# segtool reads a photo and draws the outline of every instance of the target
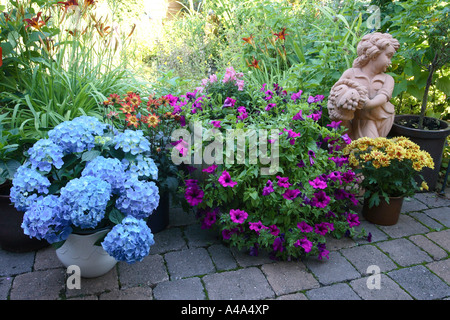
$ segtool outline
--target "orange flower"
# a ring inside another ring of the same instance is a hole
[[[38,12],[37,16],[31,19],[24,19],[23,21],[28,23],[25,27],[26,30],[28,27],[32,27],[38,30],[41,30],[41,27],[44,26],[49,19],[49,17],[44,20],[41,19],[42,12]]]
[[[140,105],[141,101],[141,99],[139,95],[133,92],[129,92],[125,98],[126,103],[132,105],[133,107],[137,107]]]
[[[130,113],[134,112],[135,111],[134,106],[127,104],[122,104],[122,108],[119,109],[123,111],[122,112],[127,114]]]
[[[155,114],[150,114],[147,118],[148,127],[154,127],[158,126],[159,122],[161,121],[157,115]]]
[[[253,37],[251,34],[250,37],[244,38],[241,39],[243,40],[247,43],[252,45],[253,43]]]
[[[112,106],[116,104],[121,104],[123,102],[120,96],[120,95],[113,93],[115,94],[110,94],[110,95],[104,103],[106,105],[110,105]]]
[[[285,32],[286,28],[282,28],[284,29],[282,31],[278,33],[274,33],[275,36],[277,36],[276,40],[280,39],[281,40],[285,40],[285,36],[289,34],[286,34]]]
[[[78,0],[69,0],[65,2],[60,1],[56,3],[58,4],[62,4],[64,8],[65,12],[66,11],[69,9],[73,9],[74,6],[78,6],[79,5],[77,1]]]
[[[247,65],[250,67],[252,67],[260,69],[259,65],[258,64],[259,61],[257,60],[253,57],[253,61],[251,62],[252,63]]]
[[[170,103],[170,99],[166,96],[163,96],[158,99],[158,100],[161,104],[162,105],[168,105],[166,104]]]
[[[128,114],[126,116],[127,125],[130,126],[132,125],[136,127],[134,128],[137,128],[139,124],[139,120],[136,115]]]

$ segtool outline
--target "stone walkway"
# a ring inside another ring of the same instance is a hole
[[[254,257],[225,246],[217,239],[215,234],[201,229],[193,217],[177,209],[172,210],[170,227],[154,236],[156,243],[151,249],[151,254],[141,262],[133,265],[119,263],[107,274],[98,278],[81,280],[81,289],[68,289],[66,285],[67,273],[55,255],[55,251],[51,246],[38,251],[18,254],[0,250],[0,300],[57,300],[61,299],[110,300],[126,299],[173,300],[261,300],[269,299],[296,300],[448,300],[450,296],[450,199],[448,191],[445,198],[432,193],[421,193],[404,201],[401,217],[397,225],[386,227],[371,224],[361,218],[361,226],[372,234],[372,241],[344,239],[330,239],[326,248],[330,250],[329,259],[321,261],[314,257],[295,262],[282,262],[270,260],[266,254]]]

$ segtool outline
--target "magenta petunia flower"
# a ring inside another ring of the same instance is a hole
[[[215,120],[214,120],[210,122],[215,128],[221,128],[221,121]]]
[[[315,163],[314,160],[315,156],[315,152],[311,150],[308,150],[308,154],[310,163],[310,165],[313,165]]]
[[[202,172],[211,173],[213,173],[216,169],[219,166],[215,165],[212,165],[207,168],[202,170]]]
[[[288,200],[294,200],[300,193],[301,192],[297,189],[291,190],[292,189],[288,189],[282,194],[283,198],[284,198]]]
[[[307,100],[307,101],[309,104],[314,103],[315,99],[313,96],[309,96]]]
[[[298,99],[300,99],[303,92],[301,89],[299,92],[295,93],[294,92],[291,96],[291,100],[296,101]]]
[[[313,231],[313,227],[308,224],[304,221],[301,221],[301,222],[297,224],[297,227],[301,230],[299,231],[307,233]]]
[[[344,141],[346,144],[350,144],[352,140],[351,139],[346,132],[345,134],[344,134],[341,136]]]
[[[226,170],[224,170],[218,180],[220,184],[224,187],[233,187],[238,183],[233,181],[232,180],[229,174]]]
[[[240,224],[244,223],[248,216],[248,213],[242,210],[236,209],[231,209],[229,215],[230,213],[230,215],[232,222]]]
[[[305,236],[305,238],[297,240],[294,244],[295,247],[302,247],[305,251],[305,253],[307,253],[311,251],[313,245],[311,241],[309,241]]]
[[[341,121],[333,121],[329,124],[327,124],[327,126],[333,128],[333,129],[337,129],[339,128],[341,123],[343,122]]]
[[[297,114],[293,116],[292,120],[305,120],[302,115],[302,110],[300,110]]]
[[[186,189],[185,194],[185,198],[187,201],[191,206],[195,206],[202,202],[204,194],[204,192],[196,185],[192,185],[187,188]]]
[[[271,225],[270,227],[269,225],[269,230],[272,235],[277,236],[280,232],[279,228],[275,225]]]
[[[187,179],[186,178],[185,183],[187,187],[193,186],[196,186],[198,182],[198,180],[192,179]]]
[[[236,100],[229,97],[227,97],[224,102],[223,105],[224,108],[229,107],[234,107]]]
[[[310,181],[309,182],[309,183],[313,188],[318,189],[323,189],[327,188],[327,183],[320,177],[316,177],[314,180]]]
[[[292,185],[288,182],[288,179],[290,178],[286,177],[277,176],[278,181],[277,184],[280,187],[288,188],[290,186]]]
[[[328,197],[324,191],[317,191],[313,196],[313,198],[311,198],[311,205],[320,208],[325,208],[328,204],[330,201],[330,197]]]
[[[201,226],[201,229],[210,229],[212,226],[216,221],[216,212],[214,211],[208,211],[206,214]]]
[[[249,222],[249,228],[250,230],[254,230],[255,232],[260,233],[258,232],[262,229],[268,228],[264,226],[261,221],[257,221],[259,222]]]
[[[324,243],[320,243],[317,245],[319,252],[318,260],[319,259],[320,261],[323,257],[327,257],[325,258],[329,259],[329,252],[330,251],[326,250],[325,245]]]
[[[323,223],[315,224],[315,233],[322,235],[324,235],[330,231],[333,231],[334,229],[334,225],[331,223],[325,222],[321,222]]]
[[[352,170],[348,170],[347,172],[342,173],[342,181],[345,183],[350,183],[354,180],[356,175],[355,174]]]
[[[275,103],[269,103],[265,108],[266,111],[268,111],[277,106],[276,105]]]

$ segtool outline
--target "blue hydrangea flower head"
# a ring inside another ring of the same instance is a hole
[[[111,186],[114,193],[118,193],[123,187],[123,185],[127,178],[125,171],[125,165],[119,160],[115,158],[106,158],[102,156],[99,156],[88,162],[81,174],[83,176],[91,176],[96,177],[108,182]]]
[[[124,183],[124,190],[116,201],[116,208],[126,215],[131,215],[139,219],[147,218],[158,207],[160,198],[158,187],[156,185],[153,181],[142,181],[130,178]]]
[[[20,211],[26,211],[29,206],[37,199],[38,195],[48,194],[48,189],[51,184],[47,177],[44,176],[34,169],[31,168],[31,164],[27,162],[18,168],[15,174],[12,182],[12,186],[10,190],[10,198],[12,203],[14,203],[16,209]]]
[[[135,160],[129,161],[126,159],[122,160],[123,163],[128,166],[127,172],[130,177],[139,179],[140,178],[158,180],[158,169],[153,159],[140,154],[137,155]]]
[[[115,149],[121,148],[124,152],[128,153],[128,152],[134,155],[150,151],[150,143],[144,136],[143,132],[140,130],[125,130],[124,132],[120,133],[114,137]]]
[[[22,225],[25,234],[40,240],[44,239],[51,243],[66,240],[72,230],[70,226],[70,221],[64,218],[62,212],[61,202],[58,196],[54,195],[49,195],[44,197],[40,195],[24,214]]]
[[[149,254],[151,246],[155,243],[153,235],[150,229],[144,220],[136,218],[132,216],[128,216],[123,219],[121,223],[113,227],[111,231],[106,236],[104,240],[101,244],[107,253],[118,261],[123,261],[131,264],[142,260]]]
[[[64,218],[71,221],[74,225],[83,229],[95,228],[98,224],[105,216],[105,212],[107,204],[110,199],[112,190],[111,185],[107,182],[99,178],[91,176],[85,176],[83,177],[74,179],[68,182],[66,186],[61,189],[61,201],[63,202],[64,210]]]
[[[41,171],[48,172],[52,170],[52,164],[55,168],[60,169],[64,163],[62,158],[64,156],[62,148],[49,139],[41,139],[36,142],[28,151],[29,156],[29,160],[33,169],[37,169]]]
[[[66,121],[59,124],[54,128],[48,132],[49,139],[62,148],[65,153],[81,152],[92,149],[95,145],[95,137],[99,135],[103,135],[106,125],[94,117],[85,116],[81,116],[70,121]]]

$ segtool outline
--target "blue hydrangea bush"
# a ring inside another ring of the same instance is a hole
[[[155,182],[158,176],[158,169],[150,154],[150,144],[141,131],[129,130],[120,133],[93,117],[83,116],[60,124],[48,132],[48,138],[37,141],[28,151],[27,161],[18,169],[14,177],[10,194],[11,200],[17,209],[24,212],[22,227],[25,234],[38,239],[44,239],[56,246],[62,245],[71,233],[87,232],[105,228],[111,229],[99,243],[116,260],[131,263],[140,261],[149,254],[150,248],[154,243],[152,232],[145,222],[158,206],[160,197],[158,188]]]

